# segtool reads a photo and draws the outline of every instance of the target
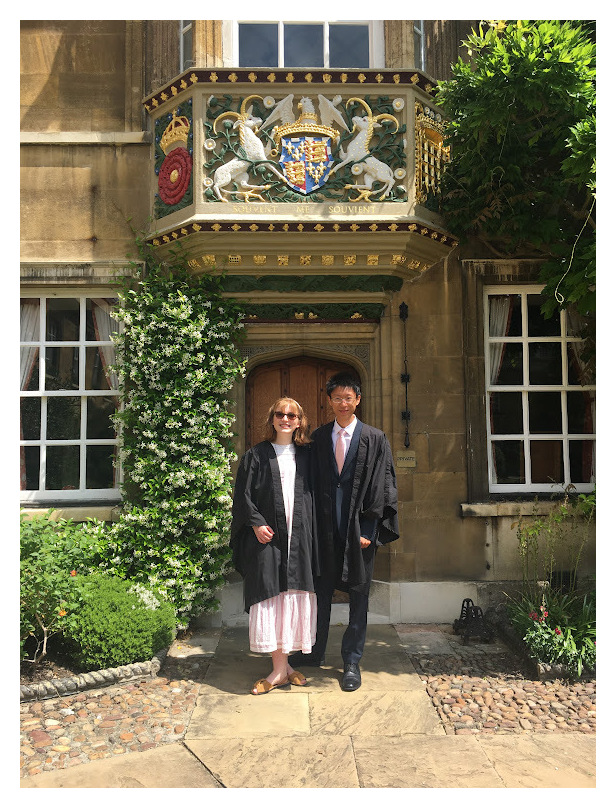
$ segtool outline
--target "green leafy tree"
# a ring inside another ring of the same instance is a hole
[[[596,128],[595,45],[588,25],[571,21],[534,21],[494,21],[480,25],[464,43],[470,60],[459,59],[452,67],[453,79],[440,83],[438,101],[450,122],[446,136],[451,149],[451,160],[442,182],[441,211],[450,229],[464,241],[481,242],[490,254],[500,257],[527,257],[543,259],[540,281],[545,282],[545,315],[573,304],[582,316],[595,316],[595,134]]]
[[[222,297],[220,277],[214,274],[195,275],[179,253],[163,260],[152,250],[140,244],[146,268],[140,281],[129,275],[120,294],[117,316],[125,328],[116,338],[117,370],[124,406],[116,416],[122,437],[121,457],[124,476],[124,506],[119,520],[110,526],[104,564],[121,576],[149,587],[175,605],[179,629],[186,627],[192,615],[217,609],[218,604],[213,592],[223,584],[230,559],[229,538],[232,482],[229,463],[235,459],[231,427],[234,419],[227,396],[235,380],[244,373],[238,345],[244,313],[233,301]]]

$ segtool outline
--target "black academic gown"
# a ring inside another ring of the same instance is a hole
[[[321,567],[323,576],[335,579],[337,588],[354,589],[367,594],[371,583],[373,554],[367,565],[359,541],[361,535],[371,538],[377,546],[399,539],[397,491],[395,472],[390,444],[382,431],[358,421],[342,473],[338,475],[332,444],[333,421],[321,427],[312,434],[314,458],[313,469],[315,484]]]
[[[318,548],[314,525],[314,506],[310,470],[311,445],[296,448],[296,469],[291,547],[288,554],[288,537],[281,481],[276,453],[270,441],[264,441],[251,448],[241,459],[235,481],[230,542],[234,567],[244,579],[244,606],[247,613],[253,604],[270,598],[290,589],[315,591],[314,578],[319,572]],[[258,541],[252,527],[268,524],[275,532],[271,542],[263,544]]]

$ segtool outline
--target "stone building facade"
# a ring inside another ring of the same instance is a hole
[[[22,359],[21,506],[32,512],[54,507],[63,516],[111,519],[121,500],[112,458],[117,442],[108,421],[119,400],[110,364],[110,317],[116,275],[134,248],[133,229],[144,231],[161,252],[178,243],[188,252],[195,273],[225,267],[229,295],[245,300],[249,311],[244,348],[248,375],[235,388],[239,455],[253,442],[265,405],[282,392],[304,402],[314,427],[328,420],[323,385],[329,372],[343,366],[356,373],[363,387],[361,418],[387,432],[394,453],[399,488],[401,539],[378,553],[371,602],[372,620],[447,623],[458,615],[463,597],[487,606],[516,584],[521,574],[514,522],[572,483],[581,492],[594,488],[594,386],[582,387],[575,327],[564,313],[545,325],[538,316],[537,264],[493,259],[460,246],[437,212],[438,179],[448,159],[435,89],[460,53],[459,43],[477,21],[356,21],[353,30],[339,21],[322,25],[323,53],[295,67],[313,33],[273,21],[266,29],[236,21],[27,21],[21,22],[21,355]],[[223,621],[242,621],[240,585],[232,575],[221,595]],[[581,571],[592,575],[595,545],[587,545]],[[272,38],[275,54],[261,55]]]

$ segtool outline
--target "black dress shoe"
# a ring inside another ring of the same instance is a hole
[[[297,666],[300,667],[304,666],[309,667],[320,667],[324,665],[325,661],[324,657],[319,658],[319,656],[312,653],[308,654],[304,654],[300,652],[295,652],[289,656],[288,660],[289,664],[293,667]]]
[[[341,686],[342,690],[347,691],[356,691],[361,685],[361,675],[359,665],[356,663],[345,663],[343,676]]]

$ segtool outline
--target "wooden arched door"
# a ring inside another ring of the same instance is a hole
[[[327,379],[335,373],[346,372],[359,379],[359,374],[352,366],[330,360],[303,356],[298,356],[257,366],[248,376],[246,383],[246,449],[262,440],[264,436],[264,424],[270,407],[276,399],[282,396],[288,396],[298,401],[307,415],[310,431],[333,419],[333,413],[329,405],[325,388]],[[360,407],[356,414],[361,418]]]

